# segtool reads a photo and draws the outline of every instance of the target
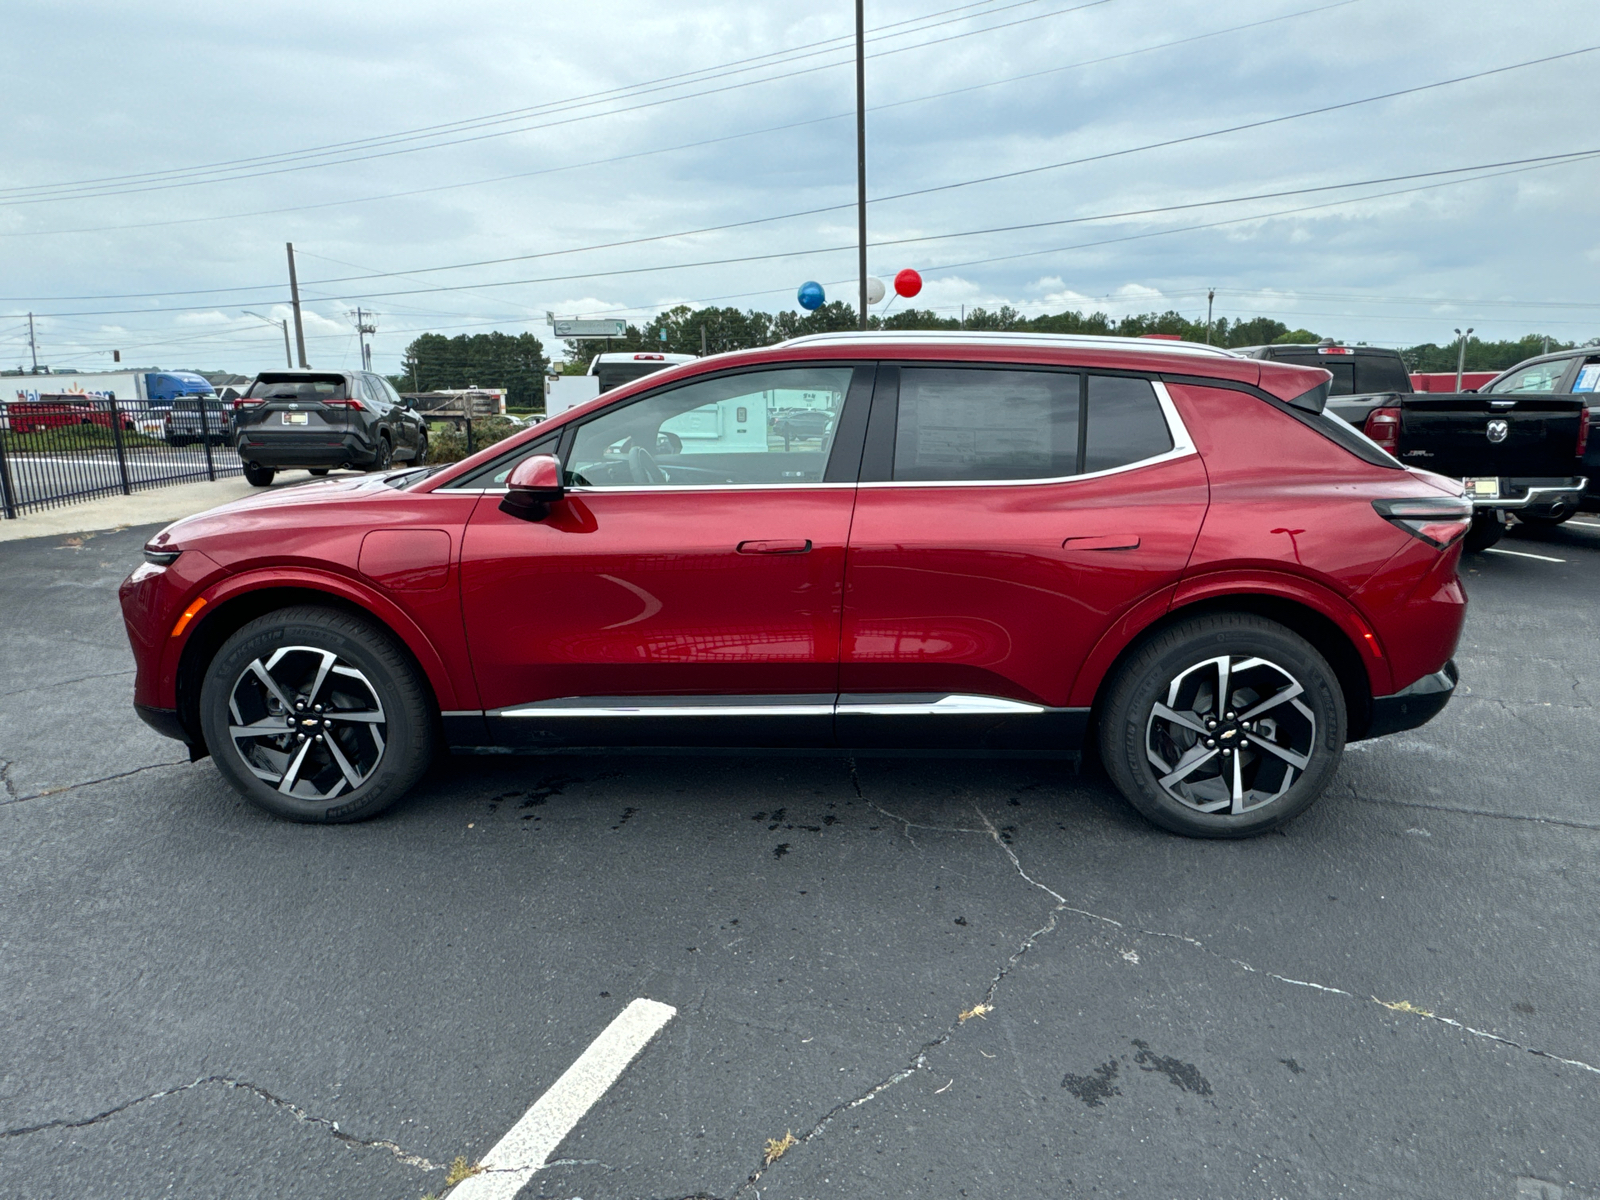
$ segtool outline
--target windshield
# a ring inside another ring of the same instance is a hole
[[[603,363],[597,367],[595,373],[599,381],[599,391],[603,393],[644,376],[666,368],[670,364],[658,361],[631,363]]]
[[[253,383],[248,393],[248,399],[281,400],[315,403],[347,397],[345,379],[342,375],[311,376],[299,375],[289,376],[264,374]]]

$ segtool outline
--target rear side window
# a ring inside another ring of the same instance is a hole
[[[1484,390],[1494,393],[1554,393],[1571,360],[1567,359],[1538,363],[1514,372]]]
[[[993,481],[1053,478],[1077,474],[1079,444],[1080,375],[1068,373],[1000,369],[904,368],[901,373],[892,478],[898,482]]]
[[[1088,377],[1086,457],[1080,472],[1087,473],[1113,469],[1163,454],[1173,449],[1174,444],[1152,384],[1146,379],[1092,375]]]
[[[1591,393],[1600,392],[1600,359],[1591,359],[1583,364],[1580,368],[1572,389],[1574,393]]]

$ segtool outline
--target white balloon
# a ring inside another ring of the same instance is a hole
[[[868,277],[866,281],[867,289],[867,302],[869,306],[878,304],[882,301],[886,293],[885,283],[876,277]]]

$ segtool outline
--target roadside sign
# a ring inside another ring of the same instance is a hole
[[[554,336],[560,338],[622,337],[626,335],[626,322],[620,319],[584,320],[556,318],[552,320]]]

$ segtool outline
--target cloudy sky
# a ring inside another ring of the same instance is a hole
[[[642,317],[675,303],[791,308],[800,282],[822,280],[831,298],[853,299],[855,212],[853,9],[843,0],[755,5],[719,0],[561,4],[482,0],[219,4],[184,0],[10,0],[0,61],[0,366],[28,363],[26,312],[35,311],[41,363],[89,370],[122,363],[251,372],[283,361],[280,332],[245,312],[288,315],[284,242],[296,243],[312,365],[357,365],[352,309],[376,310],[375,366],[392,372],[417,332],[548,331],[544,314]],[[868,0],[869,268],[884,278],[909,265],[927,277],[918,307],[1179,311],[1201,318],[1212,287],[1219,317],[1271,316],[1333,336],[1393,345],[1448,340],[1457,325],[1497,338],[1539,331],[1581,342],[1600,333],[1600,134],[1593,121],[1600,51],[1520,66],[1600,44],[1600,7],[1588,0],[1237,0],[1225,5],[1158,0]]]

